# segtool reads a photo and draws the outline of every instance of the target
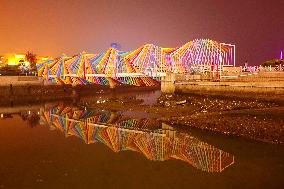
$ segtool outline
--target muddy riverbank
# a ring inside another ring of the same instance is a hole
[[[280,144],[284,144],[284,101],[282,96],[257,96],[248,94],[244,95],[229,93],[225,95],[215,94],[161,94],[157,87],[155,88],[119,87],[112,89],[102,86],[90,85],[88,86],[35,86],[1,87],[0,102],[0,106],[13,106],[19,104],[29,104],[41,102],[66,100],[72,103],[90,108],[96,108],[108,110],[125,111],[129,114],[148,114],[163,122],[171,124],[182,129],[197,128],[225,134],[231,136],[238,136],[260,141]]]
[[[245,97],[223,96],[201,95],[194,94],[186,95],[174,94],[176,95],[162,95],[158,98],[156,103],[150,104],[146,104],[140,99],[135,98],[131,95],[125,96],[103,96],[81,101],[81,103],[93,108],[97,108],[120,111],[124,110],[133,111],[137,114],[140,112],[144,112],[156,115],[157,119],[184,129],[189,128],[197,128],[225,134],[233,136],[238,136],[260,141],[280,144],[284,144],[284,104],[282,98],[261,98]]]

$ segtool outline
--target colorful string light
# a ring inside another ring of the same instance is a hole
[[[223,65],[235,66],[235,45],[227,44],[207,39],[195,39],[178,48],[162,48],[149,43],[133,51],[127,52],[122,52],[110,47],[105,53],[99,54],[93,54],[81,53],[72,57],[68,57],[64,56],[53,60],[48,60],[37,65],[38,75],[45,78],[50,81],[57,84],[90,84],[109,85],[113,83],[118,83],[139,86],[155,86],[161,77],[170,72],[175,73],[184,73],[195,72],[206,65],[210,70],[215,69]]]

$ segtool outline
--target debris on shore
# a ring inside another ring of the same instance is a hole
[[[180,95],[176,94],[170,95],[164,94],[159,97],[154,105],[145,105],[141,102],[129,97],[125,98],[123,96],[115,100],[114,99],[106,101],[104,104],[92,104],[91,106],[95,108],[101,108],[120,111],[129,109],[136,111],[158,114],[158,120],[174,125],[177,127],[188,128],[192,127],[221,133],[233,136],[239,136],[260,141],[282,144],[284,144],[284,108],[283,101],[256,99],[258,98],[245,98],[219,97],[207,95]]]

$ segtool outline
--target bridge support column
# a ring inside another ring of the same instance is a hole
[[[167,73],[165,77],[164,75],[161,79],[161,92],[164,93],[174,93],[175,91],[175,85],[176,75],[173,73]]]
[[[113,89],[117,86],[116,85],[112,83],[114,82],[110,82],[109,85],[111,89]]]
[[[109,85],[111,89],[114,89],[116,87],[116,83],[110,78],[108,79],[109,81]]]

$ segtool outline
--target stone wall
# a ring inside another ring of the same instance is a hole
[[[34,76],[0,76],[0,86],[7,86],[14,85],[12,86],[29,85],[42,85],[44,84],[44,80],[42,78]]]
[[[222,81],[226,81],[243,82],[284,82],[284,72],[264,72],[262,71],[258,73],[252,73],[244,72],[239,75],[235,75],[238,77],[234,78],[225,78],[227,77],[221,78]],[[232,76],[232,74],[229,75]],[[224,76],[223,74],[222,76]]]
[[[284,94],[284,80],[279,80],[281,81],[275,80],[274,76],[268,77],[267,75],[263,75],[271,79],[256,79],[249,81],[242,81],[234,80],[213,82],[215,81],[198,81],[178,79],[182,77],[176,77],[175,74],[170,74],[162,78],[161,85],[161,91],[164,93],[173,93],[177,92],[181,93],[200,92],[222,92],[220,93],[226,92],[251,93],[274,94]],[[282,78],[282,74],[280,78]]]
[[[165,93],[173,93],[175,92],[175,88],[176,74],[171,73],[167,73],[167,75],[161,78],[161,91]]]
[[[231,82],[190,82],[186,83],[182,82],[180,83],[175,83],[175,92],[181,93],[198,92],[219,92],[224,93],[228,92],[245,93],[256,93],[261,94],[259,93],[266,94],[284,94],[284,85],[267,85],[267,83],[262,83],[254,84],[256,83],[247,84],[249,83]]]

